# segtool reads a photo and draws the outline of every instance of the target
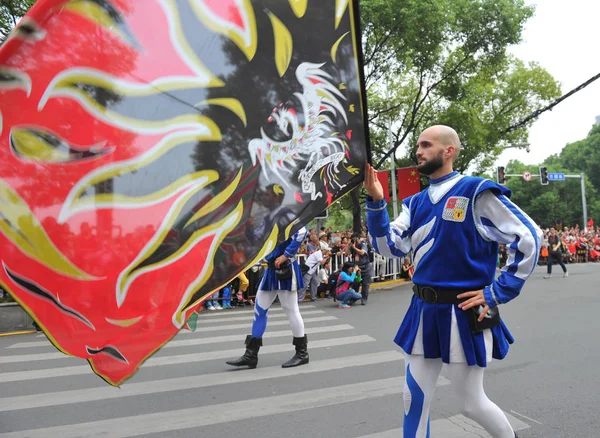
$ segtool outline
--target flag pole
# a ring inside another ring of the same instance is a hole
[[[398,212],[397,197],[398,197],[396,184],[397,178],[395,167],[395,151],[390,155],[391,163],[391,169],[390,171],[391,175],[392,195],[393,221],[399,216]],[[392,117],[390,111],[388,121],[388,146],[391,151],[392,148]],[[399,268],[398,264],[399,260],[395,257],[393,260],[393,280],[397,279]],[[386,89],[387,99],[388,105],[390,101],[389,78],[386,78]]]
[[[390,155],[391,161],[391,167],[390,174],[391,172],[392,192],[392,205],[393,209],[394,221],[398,216],[397,193],[396,181],[395,162],[395,152]],[[391,150],[392,146],[392,118],[391,113],[389,113],[388,124],[388,146]],[[390,102],[389,84],[386,80],[387,101]]]

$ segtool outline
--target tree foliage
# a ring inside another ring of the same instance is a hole
[[[381,160],[390,149],[387,135],[388,123],[392,123],[392,149],[401,148],[404,157],[414,161],[415,137],[426,126],[439,123],[450,125],[456,129],[463,142],[462,156],[455,165],[462,172],[474,164],[479,172],[489,167],[505,146],[526,143],[528,123],[524,128],[507,133],[507,128],[560,94],[559,86],[549,73],[534,63],[527,64],[507,54],[507,48],[520,42],[524,23],[533,15],[533,8],[525,5],[523,0],[364,0],[360,3],[364,34],[365,65],[372,141],[376,162]]]
[[[513,192],[513,200],[539,224],[544,227],[560,224],[571,226],[578,224],[583,228],[583,209],[581,193],[581,183],[579,179],[567,179],[563,181],[550,181],[548,185],[542,187],[538,177],[527,183],[520,178],[508,178],[507,185]],[[595,125],[585,139],[566,145],[560,153],[550,156],[540,165],[545,165],[549,172],[560,172],[573,175],[584,173],[585,177],[585,190],[588,214],[588,218],[594,218],[596,222],[600,222],[600,125]],[[517,161],[510,161],[504,170],[509,174],[521,174],[527,170],[535,175],[539,174],[539,166],[527,166]]]
[[[8,35],[18,22],[34,4],[36,0],[0,0],[0,42],[2,42]]]
[[[455,128],[462,140],[462,153],[454,168],[463,172],[471,167],[479,174],[489,168],[505,147],[526,144],[532,120],[521,128],[509,132],[508,128],[538,108],[546,105],[560,94],[559,86],[549,73],[535,63],[526,64],[506,53],[508,48],[519,43],[525,23],[533,15],[534,9],[522,0],[360,0],[370,131],[374,165],[381,170],[387,167],[386,158],[393,154],[398,168],[415,163],[416,137],[425,127],[435,124],[445,124]],[[356,216],[361,214],[356,205],[351,205]],[[398,157],[395,152],[398,148],[401,152]]]

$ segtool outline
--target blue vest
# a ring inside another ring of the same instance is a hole
[[[414,273],[413,282],[417,284],[445,288],[469,290],[481,289],[493,282],[498,254],[498,244],[484,239],[475,227],[473,207],[474,201],[481,192],[489,189],[495,192],[510,197],[510,190],[483,178],[467,176],[458,181],[436,204],[432,203],[427,189],[403,201],[411,210],[411,230],[413,238],[413,261],[420,259]],[[415,236],[420,228],[428,225],[432,227],[419,243],[415,242]]]

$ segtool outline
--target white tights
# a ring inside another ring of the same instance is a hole
[[[405,355],[405,368],[406,374],[404,390],[404,438],[424,438],[429,437],[429,414],[438,378],[442,368],[442,359],[426,359],[421,355]],[[449,377],[460,399],[462,414],[481,425],[493,438],[514,438],[515,434],[508,420],[502,410],[487,397],[483,388],[483,381],[484,369],[477,366],[469,366],[465,363],[452,363],[447,365]]]
[[[267,318],[268,310],[275,299],[278,295],[283,310],[286,314],[294,337],[304,337],[305,334],[304,323],[299,311],[299,309],[296,292],[288,291],[276,291],[278,290],[269,291],[259,290],[257,293],[255,307],[255,315],[252,330],[252,336],[262,338],[267,326]]]

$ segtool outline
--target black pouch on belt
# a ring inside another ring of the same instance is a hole
[[[277,269],[276,267],[275,271],[277,280],[284,280],[291,279],[292,277],[292,267],[291,262],[287,261],[280,265],[281,266]]]
[[[477,321],[484,306],[480,306],[471,308],[466,311],[469,319],[471,330],[474,333],[478,333],[484,330],[491,328],[500,324],[500,315],[498,307],[491,308],[483,319],[482,321]]]

